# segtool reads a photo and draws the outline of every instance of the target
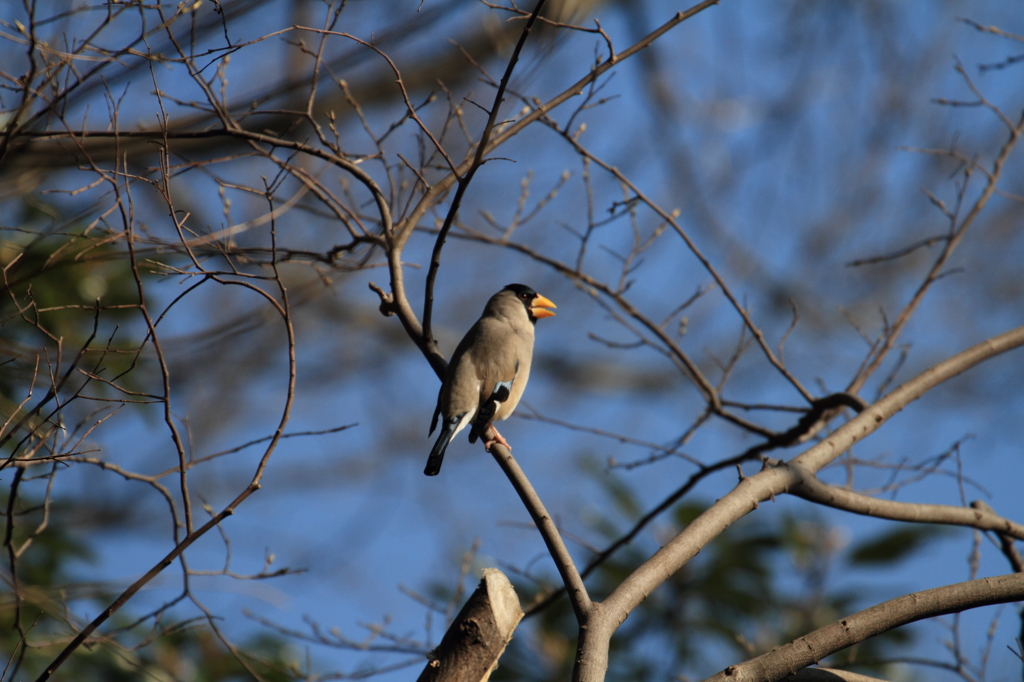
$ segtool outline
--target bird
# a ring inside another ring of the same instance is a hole
[[[440,418],[442,427],[430,453],[423,473],[430,477],[439,473],[446,448],[457,434],[470,425],[469,442],[474,443],[491,427],[495,437],[484,444],[487,450],[496,442],[510,448],[507,442],[493,426],[493,422],[506,419],[514,411],[524,392],[530,373],[534,341],[534,327],[538,319],[554,316],[555,304],[525,284],[509,284],[489,299],[481,316],[465,335],[454,352],[441,388],[428,435],[432,435]]]

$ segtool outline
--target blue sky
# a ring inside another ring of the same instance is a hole
[[[872,337],[892,320],[920,282],[937,251],[926,249],[892,265],[845,267],[852,260],[890,252],[949,228],[921,188],[953,205],[962,176],[952,161],[903,149],[956,147],[988,164],[1006,136],[997,117],[980,107],[941,107],[934,98],[971,99],[955,59],[991,101],[1015,119],[1023,104],[1018,68],[977,70],[1022,51],[1019,43],[976,31],[958,17],[1021,34],[1019,2],[895,3],[772,6],[750,0],[726,0],[682,25],[602,80],[607,103],[580,113],[581,142],[668,210],[680,208],[680,222],[776,346],[790,324],[792,298],[802,319],[786,344],[787,365],[817,396],[843,389],[868,350],[846,315]],[[197,578],[197,592],[238,637],[258,629],[241,610],[302,630],[305,616],[360,640],[359,624],[389,619],[393,632],[422,638],[425,609],[401,591],[453,585],[463,551],[481,541],[474,568],[506,564],[555,575],[523,508],[489,456],[457,439],[438,478],[421,476],[438,383],[394,318],[381,318],[367,282],[387,283],[381,267],[350,274],[290,265],[285,271],[296,297],[310,294],[298,317],[298,392],[289,432],[359,425],[337,434],[286,440],[272,458],[261,489],[226,523],[235,571],[257,572],[267,554],[306,573],[270,581]],[[525,281],[558,304],[558,316],[537,325],[537,364],[524,402],[547,417],[664,444],[679,436],[704,405],[694,386],[654,349],[611,350],[590,335],[628,343],[635,338],[572,282],[524,255],[470,240],[449,238],[438,279],[435,324],[442,349],[449,354],[492,292],[513,281]],[[208,287],[192,295],[163,323],[174,370],[183,377],[174,413],[194,425],[195,452],[214,452],[271,432],[280,411],[285,354],[273,319],[249,336],[219,335],[206,347],[188,338],[235,315],[255,316],[260,302],[231,288]],[[923,397],[854,451],[861,459],[920,462],[970,434],[960,450],[964,472],[985,489],[965,492],[1020,522],[1024,430],[1020,351],[993,360]],[[1022,323],[1020,171],[1020,152],[1009,161],[1000,188],[949,264],[959,272],[938,281],[900,339],[911,346],[896,383],[983,339]],[[484,210],[502,225],[514,215],[527,177],[527,212],[569,172],[565,185],[513,239],[549,257],[575,263],[578,233],[588,226],[582,161],[557,134],[537,123],[492,155],[471,185],[459,216],[467,228],[488,233]],[[580,462],[644,459],[649,450],[515,417],[502,430],[541,496],[566,531],[600,544],[592,523],[609,505],[596,480],[581,473]],[[94,535],[99,561],[85,570],[108,580],[131,580],[168,550],[167,514],[156,498],[96,470],[62,477],[58,494],[139,499],[129,526]],[[969,531],[957,529],[896,568],[835,574],[835,587],[868,585],[879,600],[968,578]],[[642,257],[627,296],[657,321],[712,279],[670,229]],[[581,33],[532,38],[512,85],[516,92],[549,98],[585,74],[604,41]],[[716,380],[713,357],[727,358],[740,333],[740,320],[714,288],[688,308],[683,348]],[[161,470],[174,461],[160,421],[141,411],[94,436],[111,458],[145,471]],[[383,44],[401,68],[413,70],[432,59],[448,37],[463,43],[500,25],[475,4],[407,44]],[[757,348],[748,349],[724,391],[733,400],[800,405],[799,395],[769,368]],[[599,20],[619,51],[683,6],[654,0],[638,11],[616,3],[593,3],[581,21]],[[272,70],[290,69],[283,37],[232,54],[227,93],[243,102]],[[219,509],[244,486],[259,455],[257,448],[200,468],[191,478],[195,494]],[[584,263],[587,274],[614,283],[634,235],[628,216],[596,230]],[[610,469],[650,509],[693,472],[692,464],[672,459],[630,470]],[[196,229],[224,228],[221,200],[207,172],[176,177],[172,188]],[[294,210],[278,220],[278,237],[286,246],[323,251],[345,239],[336,223],[310,210]],[[367,40],[409,16],[411,4],[351,2],[337,28]],[[706,463],[732,456],[757,441],[714,419],[683,450]],[[1014,606],[1005,608],[995,638],[989,680],[1019,677],[1019,664],[1006,649],[1020,629]],[[418,311],[433,235],[424,229],[412,237],[404,254],[411,302]],[[300,22],[283,4],[229,24],[235,41]],[[132,77],[121,112],[126,122],[152,122],[152,80],[141,68]],[[959,504],[956,479],[936,475],[898,492],[897,500]],[[887,527],[884,522],[817,510],[851,544]],[[219,178],[252,185],[275,170],[261,160],[209,165]],[[594,215],[603,217],[624,192],[615,180],[591,165]],[[139,217],[155,235],[171,237],[166,207],[140,186]],[[155,69],[162,88],[185,100],[201,97],[181,65]],[[210,535],[188,552],[193,567],[215,570],[225,561],[223,541]],[[131,603],[137,613],[172,595],[181,578],[170,570]],[[312,655],[324,670],[390,660],[317,648]],[[382,77],[378,58],[338,66],[338,76],[360,86]],[[417,157],[415,130],[406,123],[385,146],[391,160]],[[993,610],[964,616],[966,649],[977,653]],[[366,104],[367,119],[379,134],[401,113],[390,99]],[[259,199],[228,189],[235,223],[265,211]],[[923,624],[916,655],[942,656],[945,632]],[[373,153],[357,122],[349,117],[340,126],[347,151]],[[710,502],[735,485],[734,471],[711,477],[694,498]],[[169,278],[150,287],[154,303],[170,301],[191,282]],[[980,575],[1007,573],[1003,556],[983,541]],[[806,502],[782,498],[757,514],[805,513]],[[480,83],[462,82],[456,91],[489,103],[492,91]],[[420,115],[436,131],[448,107],[440,99]],[[660,222],[641,206],[635,228],[646,239]],[[655,548],[670,526],[658,520],[639,542]],[[879,486],[889,472],[859,473],[856,487]],[[250,247],[268,242],[265,226],[239,238]],[[964,194],[965,208],[976,198],[983,179],[976,173]],[[861,394],[870,400],[898,352]],[[467,103],[466,124],[475,133],[483,117]],[[572,101],[551,115],[562,124],[572,115]],[[338,55],[355,48],[338,37],[331,44]],[[89,117],[100,128],[99,100],[91,101]],[[327,169],[324,181],[340,188],[337,170]],[[494,58],[484,66],[497,75],[504,63]],[[786,415],[764,421],[785,429]],[[58,182],[84,185],[70,172]],[[383,183],[379,164],[364,164]],[[446,140],[461,154],[455,131]],[[380,679],[406,679],[408,669]],[[502,109],[511,118],[521,103]]]

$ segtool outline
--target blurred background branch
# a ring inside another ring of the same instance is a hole
[[[559,302],[559,316],[538,333],[533,381],[510,431],[519,463],[589,600],[600,604],[636,568],[762,467],[827,441],[868,406],[951,355],[1021,323],[1024,189],[1021,157],[1020,18],[1006,2],[978,0],[958,5],[786,1],[767,6],[705,1],[684,9],[660,0],[547,0],[523,43],[532,7],[507,2],[222,0],[178,4],[24,2],[0,7],[0,508],[4,515],[0,643],[6,665],[0,681],[39,677],[67,650],[57,677],[72,679],[405,679],[436,645],[482,568],[501,565],[528,611],[494,679],[566,680],[576,659],[577,623],[560,570],[492,459],[453,443],[444,476],[425,482],[420,473],[436,377],[490,292],[523,281]],[[785,495],[736,521],[643,600],[611,640],[609,679],[699,679],[899,595],[1017,570],[1024,365],[1006,356],[980,365],[933,391],[817,473],[816,481],[842,511]],[[887,679],[1019,679],[1023,617],[1010,605],[889,631],[829,657],[828,666]],[[989,520],[970,529],[856,516],[847,509],[871,507]],[[419,317],[409,301],[431,301]]]

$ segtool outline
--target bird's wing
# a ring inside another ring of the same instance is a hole
[[[494,418],[495,413],[501,404],[507,401],[513,392],[520,369],[520,345],[515,333],[507,319],[494,317],[481,320],[481,334],[473,349],[472,357],[473,367],[479,380],[478,407],[469,438],[471,443],[476,441]]]
[[[444,383],[442,382],[438,397],[437,404],[435,408],[428,433],[428,436],[432,434],[436,428],[441,411],[441,406],[442,396],[444,389]]]
[[[470,443],[475,443],[493,419],[496,412],[501,404],[507,401],[512,393],[513,388],[519,369],[519,361],[516,359],[512,376],[504,380],[495,382],[494,386],[489,395],[482,400],[473,423],[469,437]]]

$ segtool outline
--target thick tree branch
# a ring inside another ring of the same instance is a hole
[[[680,568],[714,537],[761,502],[786,491],[801,480],[795,469],[782,466],[767,468],[761,472],[740,482],[737,487],[700,516],[621,584],[603,603],[623,619],[653,589]],[[866,409],[827,439],[809,449],[793,460],[796,465],[814,473],[840,455],[853,445],[879,428],[885,421],[932,388],[991,357],[1024,344],[1024,327],[1019,327],[966,350],[927,370]]]
[[[903,625],[925,619],[989,605],[1024,600],[1024,574],[1017,573],[953,584],[910,594],[874,606],[830,624],[779,648],[743,663],[731,666],[709,678],[704,682],[776,682],[847,647]]]
[[[767,467],[756,475],[743,479],[736,487],[699,516],[629,576],[595,609],[586,634],[581,632],[574,680],[603,680],[611,636],[628,615],[656,588],[668,579],[724,530],[765,501],[799,484],[801,479],[796,468],[782,466]],[[803,470],[816,472],[855,444],[875,431],[891,417],[932,388],[989,358],[1024,344],[1024,325],[982,342],[930,368],[866,409],[823,441],[810,448],[792,461]]]
[[[523,615],[516,592],[506,576],[497,569],[485,568],[478,587],[467,601],[447,631],[441,643],[431,654],[431,659],[419,677],[417,682],[480,682],[487,679],[495,668]]]
[[[968,526],[1009,536],[1024,541],[1024,526],[997,515],[991,509],[976,507],[957,507],[949,505],[918,504],[879,499],[822,483],[811,473],[805,470],[794,462],[789,465],[801,478],[799,483],[787,492],[810,501],[834,508],[862,515],[910,522]]]
[[[826,668],[812,667],[803,669],[786,678],[786,682],[885,682],[884,680],[844,670]]]

